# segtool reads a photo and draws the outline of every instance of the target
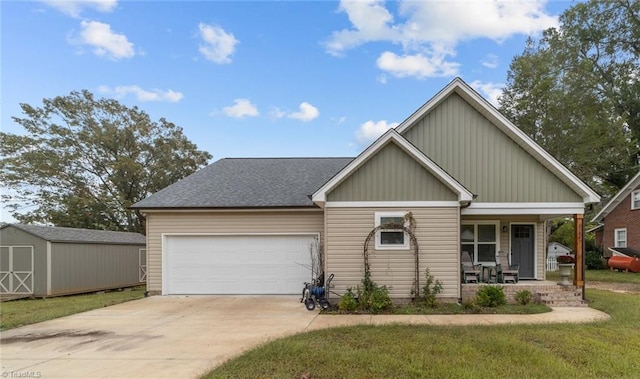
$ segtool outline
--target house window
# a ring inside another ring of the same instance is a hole
[[[615,229],[614,232],[614,246],[616,247],[620,247],[624,248],[627,247],[627,232],[626,228],[622,228],[624,229]]]
[[[640,190],[635,190],[637,191],[633,191],[631,195],[631,209],[640,209]]]
[[[385,250],[405,250],[409,249],[409,236],[401,229],[384,229],[376,232],[376,249]],[[376,227],[387,224],[394,224],[406,226],[405,213],[403,212],[375,212],[375,225]]]
[[[467,251],[476,263],[495,263],[496,251],[498,251],[498,237],[497,239],[498,223],[465,223],[461,225],[461,251]]]

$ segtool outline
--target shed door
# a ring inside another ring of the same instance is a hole
[[[139,255],[138,259],[139,263],[139,282],[146,282],[147,276],[147,258],[146,249],[139,249]]]
[[[299,294],[305,281],[310,281],[311,277],[310,266],[311,262],[310,247],[315,235],[198,235],[184,236],[166,236],[163,251],[163,294]]]
[[[33,277],[34,255],[32,246],[0,246],[0,293],[7,294],[33,294]]]

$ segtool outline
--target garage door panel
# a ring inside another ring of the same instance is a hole
[[[311,278],[310,266],[311,260],[309,250],[315,235],[247,235],[243,236],[166,236],[164,254],[167,255],[164,267],[164,284],[163,293],[168,294],[299,294],[303,281],[307,281]]]

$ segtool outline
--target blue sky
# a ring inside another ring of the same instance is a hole
[[[2,131],[22,133],[10,116],[21,116],[19,102],[39,106],[43,99],[67,94],[74,90],[86,89],[99,96],[115,98],[127,106],[138,106],[156,120],[163,117],[184,128],[186,136],[214,156],[214,160],[226,157],[354,156],[388,128],[400,123],[457,75],[493,102],[506,81],[507,69],[514,55],[521,53],[527,36],[538,36],[542,30],[557,25],[558,15],[573,2],[521,1],[438,1],[404,2],[363,1],[350,2],[270,1],[90,1],[5,1],[1,3],[2,50],[1,83]]]

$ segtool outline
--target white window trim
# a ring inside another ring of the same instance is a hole
[[[638,194],[640,194],[640,189],[636,190],[631,192],[631,210],[640,209],[640,202],[637,204],[639,205],[634,207],[634,197]]]
[[[381,245],[381,233],[384,232],[380,230],[376,232],[375,239],[375,250],[409,250],[410,246],[410,239],[408,233],[404,232],[404,245]],[[400,211],[396,211],[392,212],[375,212],[375,228],[381,225],[380,221],[382,217],[400,217],[404,218],[408,212]],[[385,230],[391,232],[401,231],[402,230]],[[405,221],[405,227],[407,224]]]
[[[616,228],[618,229],[614,229],[614,247],[618,247],[625,248],[627,247],[627,238],[628,240],[627,229],[625,228]],[[621,246],[620,243],[621,240],[618,237],[618,232],[619,232],[622,231],[624,232],[624,246]]]
[[[495,238],[496,238],[495,245],[496,246],[495,253],[496,254],[501,250],[500,245],[501,234],[500,225],[500,221],[492,220],[461,220],[460,225],[474,225],[474,239],[476,239],[478,235],[477,228],[478,225],[495,225],[495,229],[496,233]],[[493,261],[479,261],[478,259],[476,246],[480,243],[476,241],[472,242],[463,242],[460,235],[458,237],[459,241],[459,245],[460,249],[463,244],[474,244],[474,250],[472,258],[475,264],[492,265],[496,265],[495,256]],[[480,244],[488,244],[488,242],[483,242]]]

